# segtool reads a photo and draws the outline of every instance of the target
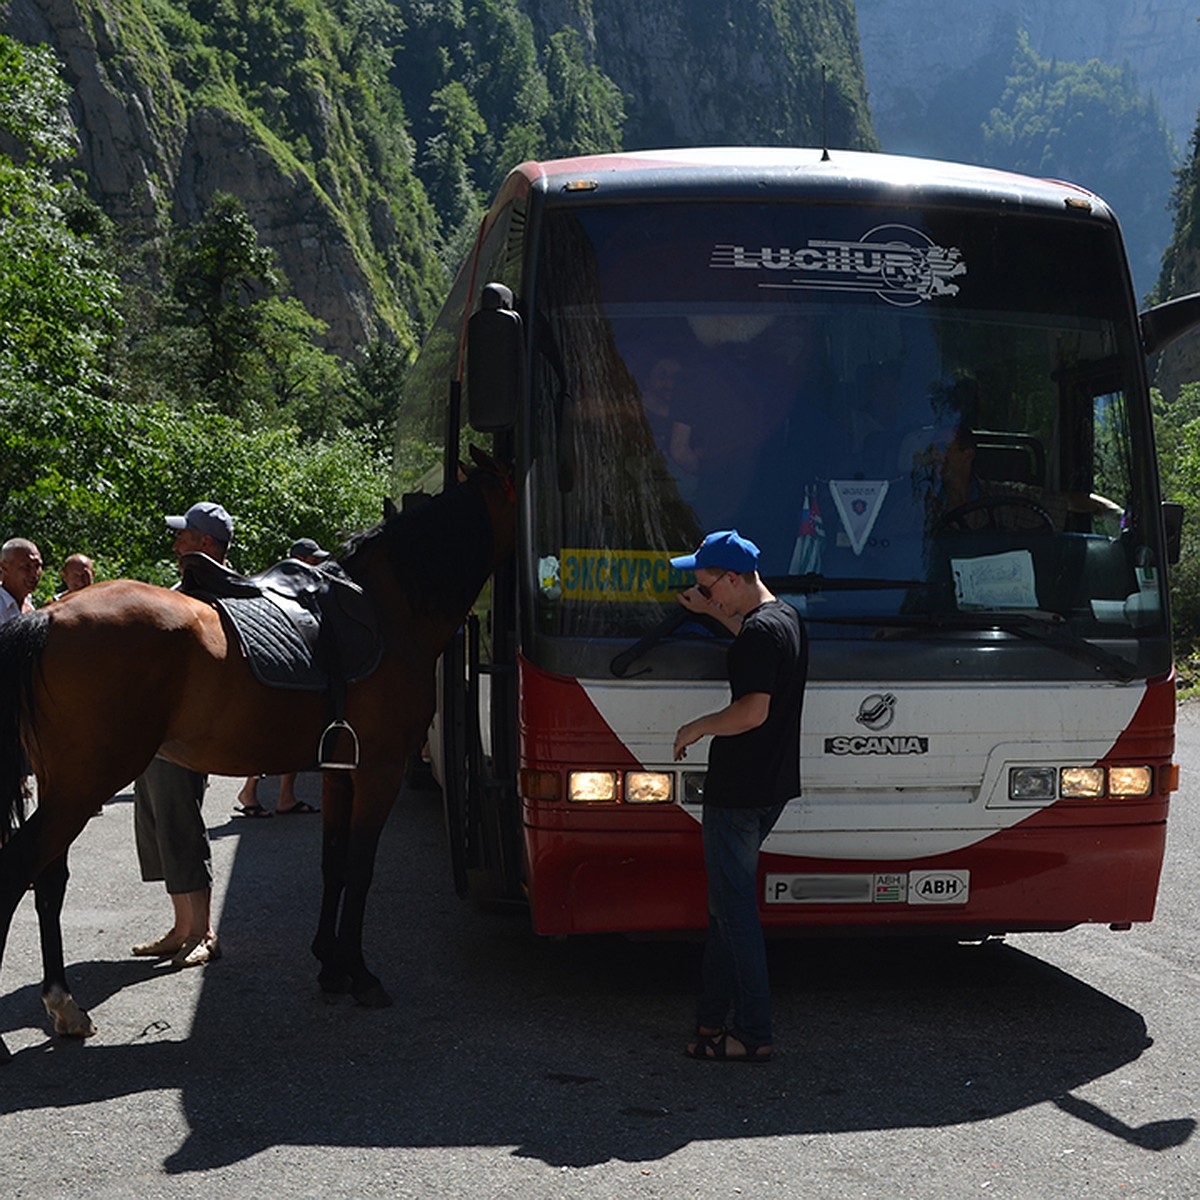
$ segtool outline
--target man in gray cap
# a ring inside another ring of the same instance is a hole
[[[193,505],[181,516],[167,516],[166,521],[167,527],[177,532],[172,544],[172,549],[178,558],[189,552],[201,552],[223,564],[233,533],[233,522],[227,511],[220,504],[204,501]]]
[[[143,882],[163,881],[172,902],[174,917],[172,928],[162,937],[135,945],[131,952],[137,956],[168,958],[178,967],[201,966],[220,957],[220,948],[211,924],[212,859],[202,808],[207,776],[156,756],[134,785],[135,840]],[[189,552],[203,553],[223,564],[233,535],[233,520],[220,504],[200,501],[183,515],[166,517],[167,528],[176,531],[171,548],[178,558]]]

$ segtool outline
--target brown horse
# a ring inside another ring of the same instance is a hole
[[[100,805],[141,773],[156,754],[198,771],[234,776],[313,769],[328,713],[321,693],[268,688],[257,681],[214,607],[181,593],[131,581],[115,581],[83,590],[68,600],[0,627],[0,955],[17,905],[32,881],[42,938],[44,1002],[59,1034],[89,1037],[95,1026],[71,997],[64,966],[60,919],[67,878],[67,849]],[[313,948],[323,992],[352,995],[362,1005],[385,1006],[390,999],[362,957],[363,918],[380,832],[398,792],[407,761],[419,747],[435,708],[435,663],[488,577],[513,546],[515,521],[512,483],[496,462],[473,449],[478,466],[460,483],[421,507],[395,515],[355,539],[340,565],[373,601],[384,642],[380,667],[347,690],[345,715],[360,741],[357,769],[325,772],[323,791],[322,905]],[[23,751],[37,782],[37,808],[25,817]],[[9,1056],[0,1040],[0,1062]]]

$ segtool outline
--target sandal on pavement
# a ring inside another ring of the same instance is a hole
[[[167,957],[176,954],[184,944],[185,939],[173,932],[169,932],[158,939],[134,945],[131,949],[132,955],[140,957]]]
[[[240,806],[235,806],[235,813],[244,817],[251,818],[268,818],[273,815],[271,811],[265,808],[261,804],[256,803]]]
[[[215,936],[206,937],[190,937],[185,940],[171,959],[172,965],[180,968],[201,966],[221,958],[221,949]]]
[[[689,1044],[684,1051],[687,1056],[700,1061],[717,1062],[765,1063],[770,1062],[773,1055],[773,1049],[765,1047],[758,1047],[753,1050],[728,1031],[723,1031],[716,1035],[706,1035],[697,1033],[695,1042]],[[733,1050],[730,1045],[730,1039],[741,1049]]]
[[[319,813],[319,809],[303,801],[297,801],[295,804],[287,808],[279,808],[277,807],[275,811],[277,815],[312,814]]]

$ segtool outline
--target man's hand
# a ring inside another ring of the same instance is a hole
[[[686,748],[700,739],[704,735],[695,727],[700,723],[697,721],[691,721],[680,727],[675,736],[674,745],[674,761],[681,761],[686,755]]]
[[[678,602],[691,612],[701,615],[708,615],[720,620],[724,614],[718,604],[702,595],[698,587],[694,586],[678,594]]]
[[[694,586],[677,595],[678,602],[689,611],[698,615],[710,617],[718,622],[736,636],[741,627],[742,617],[725,611],[720,604],[704,597],[697,587]]]

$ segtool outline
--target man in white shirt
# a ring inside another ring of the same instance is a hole
[[[30,598],[40,580],[43,568],[42,558],[36,544],[24,538],[11,538],[0,547],[0,625],[21,613],[33,611],[33,605]]]

